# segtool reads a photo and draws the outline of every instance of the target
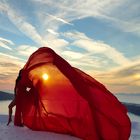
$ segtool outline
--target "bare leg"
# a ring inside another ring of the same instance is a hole
[[[16,104],[15,99],[9,104],[8,109],[9,107],[9,117],[7,125],[9,125],[12,120],[12,111],[13,113],[12,109]]]

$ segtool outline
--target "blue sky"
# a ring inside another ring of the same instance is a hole
[[[14,86],[14,81],[20,68],[24,65],[30,55],[41,46],[46,46],[50,47],[67,60],[72,65],[86,72],[104,84],[114,93],[122,92],[129,93],[140,93],[140,11],[139,13],[140,3],[138,0],[105,0],[101,1],[97,0],[66,0],[68,1],[59,0],[0,0],[0,90],[8,91],[12,91]]]

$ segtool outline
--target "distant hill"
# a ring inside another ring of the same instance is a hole
[[[139,104],[124,102],[123,100],[122,102],[126,107],[128,111],[129,112],[134,113],[132,114],[139,115],[140,117],[140,102]],[[0,92],[0,101],[8,100],[12,100],[14,98],[14,94],[9,93],[1,91]],[[121,95],[125,95],[129,96],[134,95],[134,96],[139,95],[140,97],[140,94],[118,94]]]
[[[123,103],[126,107],[128,111],[129,112],[130,112],[136,115],[140,116],[140,104],[126,103],[123,102]]]
[[[0,92],[0,101],[5,100],[12,100],[14,98],[14,94],[8,93],[1,91]]]
[[[130,95],[136,96],[140,96],[140,93],[115,93],[115,95],[125,95],[132,96]]]

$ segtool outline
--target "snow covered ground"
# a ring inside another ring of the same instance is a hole
[[[30,139],[37,140],[81,140],[79,139],[68,135],[58,134],[50,132],[33,131],[25,127],[15,127],[12,122],[10,125],[11,126],[6,126],[6,125],[8,118],[7,111],[8,113],[7,107],[10,101],[0,101],[0,140],[32,140]],[[128,114],[131,120],[132,124],[132,131],[131,135],[130,140],[140,140],[140,116],[137,116],[133,114],[130,113]]]
[[[23,127],[17,127],[13,126],[13,124],[9,126],[6,126],[6,122],[4,122],[7,121],[7,120],[4,119],[8,117],[6,116],[0,116],[0,120],[3,119],[5,120],[5,121],[4,121],[0,123],[0,140],[80,140],[80,139],[67,135],[58,134],[50,132],[33,131],[25,127],[21,128]]]
[[[33,140],[31,139],[36,140],[79,140],[81,139],[68,135],[59,134],[51,132],[35,131],[33,131],[29,129],[26,127],[15,127],[12,122],[9,126],[6,125],[8,118],[8,109],[7,107],[10,101],[0,101],[0,140]]]
[[[128,114],[131,120],[132,126],[131,135],[130,140],[140,140],[140,116],[137,116],[133,114],[130,113]]]

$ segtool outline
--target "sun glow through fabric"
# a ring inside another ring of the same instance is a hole
[[[49,79],[49,78],[48,74],[44,73],[42,76],[43,80],[45,80],[45,81]]]

